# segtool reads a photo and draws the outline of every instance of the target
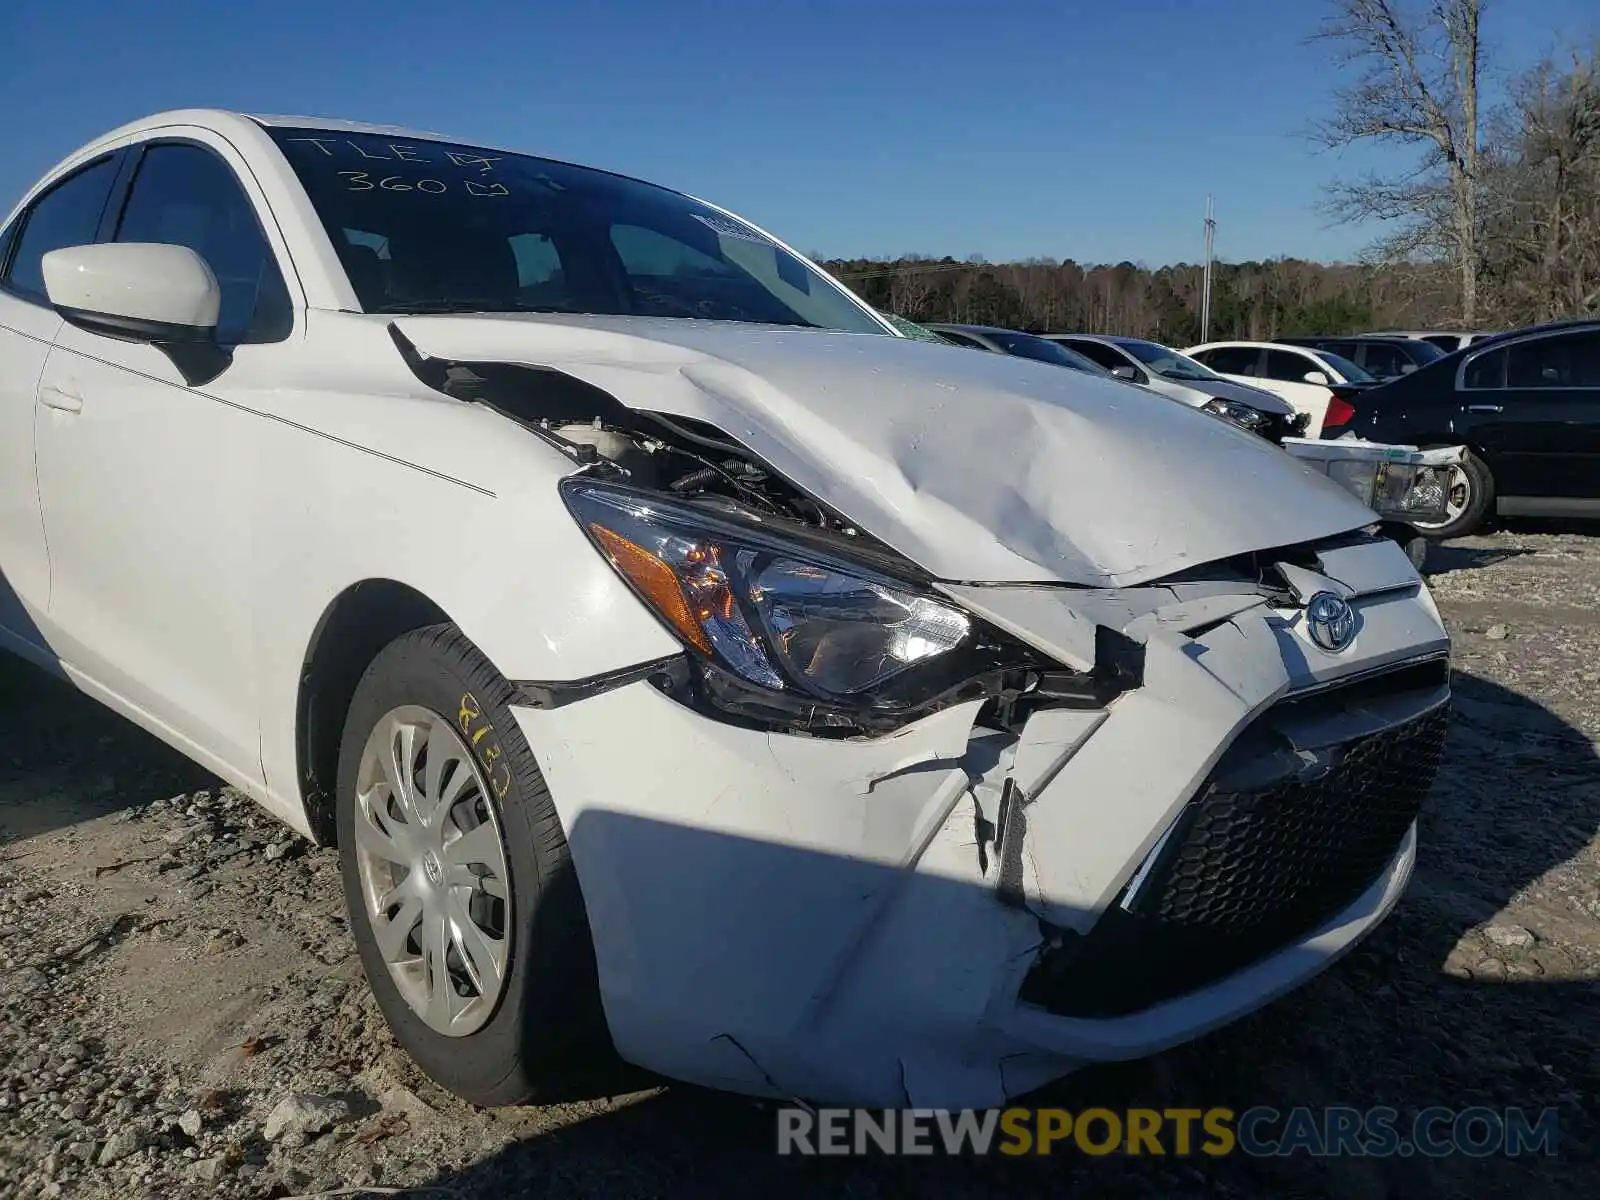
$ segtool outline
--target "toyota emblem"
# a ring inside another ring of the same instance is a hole
[[[1341,653],[1351,645],[1356,631],[1356,613],[1344,598],[1331,592],[1323,591],[1312,595],[1306,607],[1307,619],[1310,636],[1319,648],[1329,653]]]

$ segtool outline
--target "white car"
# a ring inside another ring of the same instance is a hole
[[[469,1100],[496,1105],[605,1089],[617,1060],[736,1093],[938,1108],[996,1104],[1087,1062],[1152,1053],[1241,1016],[1315,975],[1383,920],[1406,884],[1446,722],[1448,637],[1423,582],[1356,499],[1261,439],[1134,389],[1041,363],[907,340],[813,265],[752,225],[710,204],[614,174],[397,129],[203,111],[172,112],[123,127],[70,156],[29,192],[0,235],[0,639],[202,763],[303,834],[338,845],[361,963],[398,1040],[437,1082]]]
[[[1255,341],[1217,341],[1194,346],[1183,352],[1222,376],[1270,391],[1287,401],[1308,418],[1305,437],[1319,438],[1324,428],[1335,428],[1349,421],[1356,411],[1350,402],[1361,391],[1379,384],[1379,380],[1357,364],[1331,351],[1307,347]]]

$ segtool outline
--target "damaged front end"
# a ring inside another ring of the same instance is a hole
[[[1074,670],[942,596],[928,572],[790,481],[722,430],[690,418],[625,407],[608,393],[564,372],[518,364],[452,361],[425,357],[394,327],[390,334],[417,378],[447,395],[496,408],[568,455],[579,468],[559,488],[568,512],[642,602],[686,646],[684,655],[648,671],[659,688],[714,715],[758,727],[830,737],[879,736],[952,705],[980,698],[1012,725],[1038,705],[1101,706],[1129,684],[1137,662],[1108,651]],[[576,688],[527,680],[527,695],[550,696]]]
[[[495,406],[567,454],[577,468],[560,485],[564,507],[640,600],[683,645],[682,654],[592,681],[521,681],[517,719],[551,788],[584,892],[608,1024],[622,1057],[669,1076],[751,1094],[952,1108],[997,1104],[1088,1062],[1149,1054],[1235,1019],[1315,975],[1384,918],[1410,877],[1416,812],[1437,768],[1449,691],[1447,634],[1420,578],[1395,544],[1357,532],[1240,554],[1130,586],[960,582],[930,573],[710,421],[627,407],[596,386],[544,368],[421,359],[411,351],[412,370],[443,392]]]

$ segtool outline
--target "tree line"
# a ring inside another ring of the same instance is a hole
[[[1366,142],[1397,144],[1415,152],[1400,175],[1363,177],[1331,186],[1323,208],[1335,220],[1380,224],[1387,232],[1357,263],[1325,264],[1290,258],[1214,265],[1210,338],[1257,338],[1389,328],[1507,328],[1565,317],[1600,314],[1600,47],[1549,59],[1512,78],[1490,104],[1482,84],[1496,55],[1483,25],[1484,0],[1327,0],[1327,18],[1313,36],[1333,44],[1345,83],[1330,96],[1329,112],[1308,134],[1330,149]],[[912,256],[893,260],[835,260],[827,267],[872,304],[914,320],[993,324],[1024,329],[1110,331],[1184,345],[1200,339],[1202,267],[1190,263],[1158,268],[1037,259],[1003,264]]]
[[[1202,267],[1188,264],[1151,269],[1131,263],[1092,265],[1036,259],[1012,263],[978,263],[908,258],[891,261],[837,260],[825,265],[873,306],[920,322],[947,321],[1049,331],[1113,332],[1183,346],[1200,340]],[[1293,259],[1214,265],[1210,337],[1268,339],[1282,336],[1386,327],[1429,327],[1452,308],[1456,291],[1449,271],[1433,265],[1399,270],[1369,265],[1331,265]]]

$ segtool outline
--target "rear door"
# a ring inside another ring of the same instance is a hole
[[[1579,331],[1541,335],[1486,351],[1467,360],[1462,371],[1462,428],[1468,442],[1478,445],[1495,478],[1498,495],[1503,498],[1525,497],[1554,502],[1558,510],[1582,511],[1584,502],[1600,498],[1600,331]]]

